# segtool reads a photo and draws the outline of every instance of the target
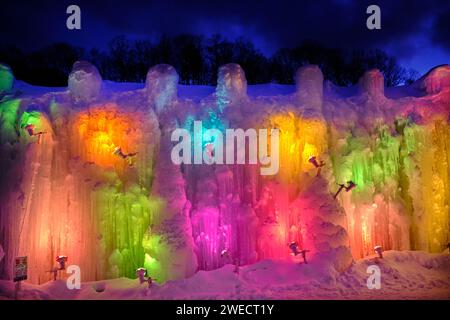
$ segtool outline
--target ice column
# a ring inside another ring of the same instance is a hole
[[[81,104],[93,102],[97,98],[100,93],[102,85],[102,78],[99,72],[95,66],[86,61],[78,61],[74,63],[74,64],[71,72],[68,79],[68,88],[71,96],[76,104]]]
[[[360,89],[362,93],[366,93],[368,96],[374,100],[377,100],[384,97],[384,77],[382,73],[377,69],[371,69],[373,70],[366,71],[359,81]]]
[[[177,101],[177,91],[178,75],[173,67],[168,65],[158,65],[149,69],[146,86],[149,101],[161,118],[164,118],[164,122],[160,122],[161,132],[160,146],[157,154],[154,183],[152,189],[152,195],[162,198],[165,202],[159,217],[146,236],[146,241],[151,244],[152,240],[158,238],[159,242],[155,248],[149,247],[146,262],[148,269],[152,270],[152,264],[158,263],[161,267],[162,274],[153,274],[158,279],[180,279],[192,276],[197,269],[197,258],[194,252],[190,214],[191,205],[186,196],[185,183],[180,166],[173,163],[171,159],[172,144],[171,137],[172,132],[177,128],[178,124],[174,116],[169,113],[171,107]]]
[[[146,89],[149,102],[157,115],[170,108],[177,100],[177,88],[179,77],[174,67],[166,64],[159,64],[150,68],[147,74],[146,81]]]
[[[307,65],[299,68],[296,74],[297,95],[300,103],[304,105],[308,109],[320,112],[322,111],[323,93],[323,82],[324,80],[323,75],[320,69],[317,65]]]
[[[349,242],[348,235],[346,231],[346,218],[344,212],[333,199],[327,190],[327,182],[322,178],[316,178],[313,182],[307,189],[298,196],[291,206],[294,218],[298,221],[295,231],[299,233],[298,238],[302,239],[299,243],[302,249],[311,250],[308,254],[312,260],[316,259],[330,264],[336,271],[341,272],[345,271],[351,264],[353,260],[349,246]],[[296,238],[291,239],[296,241]]]
[[[244,71],[239,65],[234,63],[230,63],[220,67],[218,73],[218,78],[216,90],[216,95],[218,99],[219,108],[222,112],[226,105],[235,103],[240,101],[246,99],[247,95],[247,82]]]

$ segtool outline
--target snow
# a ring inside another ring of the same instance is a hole
[[[254,264],[241,267],[239,274],[234,273],[234,266],[228,265],[212,271],[201,271],[187,279],[170,281],[163,285],[154,284],[149,290],[146,284],[140,284],[138,279],[128,279],[124,278],[94,282],[82,283],[80,290],[68,290],[64,281],[59,280],[38,286],[24,283],[18,299],[191,299],[203,299],[207,300],[218,299],[450,299],[450,253],[435,254],[407,251],[385,251],[383,260],[371,255],[356,262],[346,271],[340,274],[330,274],[319,267],[313,259],[308,265],[294,261],[264,260]],[[368,277],[367,266],[376,265],[381,269],[381,289],[368,289],[366,284]],[[11,281],[0,281],[0,299],[12,299],[14,285]]]
[[[265,84],[248,86],[248,95],[253,98],[271,96],[287,96],[295,93],[295,85]],[[179,99],[186,100],[192,100],[197,102],[215,93],[215,86],[199,85],[178,85],[177,87],[178,95]],[[22,97],[30,97],[53,93],[60,93],[64,92],[68,89],[64,87],[52,87],[34,86],[20,80],[15,80],[14,89],[21,94]],[[123,93],[133,91],[139,91],[145,89],[145,84],[140,83],[116,82],[104,80],[102,89],[106,92]]]

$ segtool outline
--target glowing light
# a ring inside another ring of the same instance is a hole
[[[79,140],[83,147],[82,154],[84,160],[93,162],[103,167],[114,167],[117,169],[123,168],[124,161],[113,154],[116,147],[121,147],[126,153],[135,151],[142,137],[142,130],[139,126],[138,118],[143,116],[138,113],[120,113],[115,105],[105,105],[90,110],[86,112],[82,112],[77,116],[75,127],[77,128]]]

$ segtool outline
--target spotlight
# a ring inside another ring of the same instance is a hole
[[[317,167],[317,172],[316,177],[319,177],[321,172],[321,168],[325,165],[325,162],[322,160],[321,159],[319,163],[317,159],[313,154],[313,156],[309,157],[308,161],[312,164],[313,164],[316,169]]]
[[[59,266],[58,265],[58,270],[65,270],[65,265],[68,259],[68,257],[63,255],[60,255],[56,257],[56,261],[58,262]]]
[[[230,257],[230,255],[227,249],[225,249],[221,251],[221,258],[225,258]]]
[[[311,251],[310,250],[300,249],[299,250],[298,243],[296,242],[292,242],[288,244],[288,245],[294,255],[296,256],[299,254],[301,254],[305,264],[307,264],[306,253]]]
[[[50,269],[52,270],[46,271],[53,274],[53,280],[56,281],[57,277],[57,272],[60,270],[65,270],[65,265],[68,259],[68,257],[63,255],[58,255],[55,260],[58,264],[58,266],[55,266]]]
[[[383,258],[383,254],[382,253],[383,251],[381,246],[375,246],[374,249],[374,253],[375,251],[376,255],[377,253],[379,258]]]
[[[38,132],[35,131],[36,129],[35,125],[31,124],[26,124],[24,127],[25,131],[26,130],[30,137],[34,136],[38,136],[38,144],[40,143],[41,135],[45,134],[47,132],[42,131]]]
[[[146,279],[147,273],[147,269],[143,268],[138,268],[136,271],[136,276],[138,277],[140,284],[147,282],[148,284],[148,288],[150,288],[151,287],[153,283],[156,279],[151,278],[150,276],[147,278]]]
[[[147,281],[145,277],[146,277],[147,273],[147,270],[144,268],[138,268],[136,271],[136,275],[138,278],[141,284]]]
[[[357,186],[354,182],[350,180],[351,181],[347,181],[347,185],[343,184],[337,184],[339,185],[339,189],[337,191],[334,195],[333,198],[336,199],[336,198],[343,189],[347,190],[345,191],[347,192],[353,189]]]
[[[135,156],[136,156],[138,152],[130,153],[127,154],[122,151],[121,147],[116,147],[113,152],[113,154],[118,156],[123,159],[128,161],[128,165],[131,166],[133,166],[132,160],[131,159]]]
[[[122,147],[116,147],[113,152],[113,154],[118,156],[122,158],[122,159],[126,159],[134,156],[137,155],[137,152],[133,153],[124,154],[121,148]]]

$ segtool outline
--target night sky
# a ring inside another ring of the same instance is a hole
[[[103,49],[114,36],[123,34],[132,39],[156,39],[163,34],[172,35],[183,33],[190,33],[208,36],[217,32],[230,39],[243,36],[252,41],[264,54],[269,55],[281,47],[293,47],[305,40],[314,40],[328,47],[349,48],[380,48],[395,56],[404,67],[413,68],[424,74],[432,66],[450,62],[450,1],[446,0],[370,1],[334,0],[285,1],[281,0],[265,1],[210,0],[150,1],[129,0],[119,1],[81,1],[77,0],[41,1],[14,1],[2,2],[0,14],[0,33],[2,44],[11,44],[26,50],[33,50],[55,42],[65,42],[87,48],[98,47]],[[70,31],[66,29],[66,7],[71,4],[80,5],[82,16],[82,30]],[[381,7],[382,19],[382,29],[370,31],[366,27],[366,7],[371,4],[376,4]]]

